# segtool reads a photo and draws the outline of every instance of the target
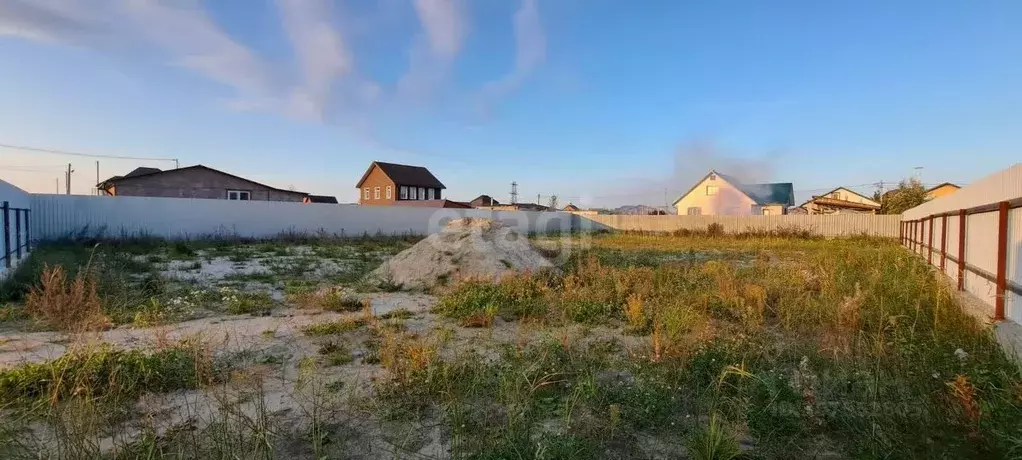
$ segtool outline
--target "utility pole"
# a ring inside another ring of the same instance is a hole
[[[511,191],[511,204],[517,204],[518,191],[517,189],[518,185],[517,182],[512,182],[511,185],[512,186]]]
[[[925,169],[921,166],[918,166],[913,168],[915,171],[915,176],[917,180],[921,182],[921,178],[922,170]]]
[[[669,208],[668,200],[667,195],[667,189],[665,186],[664,191],[664,200],[665,205],[664,208],[665,214]]]
[[[98,159],[96,162],[96,184],[99,184],[100,180],[100,167]],[[97,196],[99,193],[99,189],[97,186],[94,191],[94,192]]]
[[[66,194],[69,195],[71,194],[71,175],[73,172],[71,163],[68,163],[66,175]]]
[[[539,194],[537,194],[537,198],[536,203],[537,205],[540,204],[541,200],[541,195]]]
[[[55,179],[56,188],[55,193],[59,194],[60,192],[60,187],[59,178],[60,177],[56,178]]]

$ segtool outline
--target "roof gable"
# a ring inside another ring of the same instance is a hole
[[[399,164],[374,161],[369,167],[357,183],[355,188],[360,188],[374,168],[378,168],[392,181],[397,185],[420,186],[425,187],[447,189],[426,167]]]
[[[848,188],[841,186],[822,194],[813,197],[827,197],[833,193],[839,191],[844,191],[857,196],[861,198],[869,201],[869,204],[873,204],[879,206],[880,204],[878,203],[871,197],[866,196]],[[810,199],[806,202],[811,201]]]
[[[939,189],[943,187],[952,187],[956,189],[956,190],[961,188],[961,187],[955,184],[948,182],[944,182],[926,190],[926,192],[931,192],[935,190]]]
[[[678,198],[672,205],[675,205],[691,193],[701,184],[709,178],[715,175],[718,179],[722,180],[746,196],[756,204],[761,206],[775,204],[782,204],[788,206],[794,206],[794,196],[792,183],[743,184],[732,176],[719,173],[712,169],[703,178],[698,181],[685,193]]]
[[[199,164],[190,166],[163,171],[155,168],[137,168],[125,176],[114,176],[98,184],[96,188],[106,189],[115,183],[122,180],[143,178],[160,174],[166,174],[180,172],[195,169],[202,169],[227,176],[276,191],[280,192],[291,193],[302,195],[308,195],[307,193],[293,190],[287,190],[274,187],[254,181],[219,170]]]

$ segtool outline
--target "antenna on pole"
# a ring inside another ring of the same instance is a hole
[[[511,185],[512,186],[511,191],[511,204],[517,204],[518,200],[518,192],[517,188],[518,186],[517,182],[512,182]]]

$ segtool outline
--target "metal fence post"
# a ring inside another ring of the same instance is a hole
[[[930,215],[929,220],[928,246],[928,259],[927,257],[928,264],[932,265],[933,245],[934,220],[934,216]]]
[[[1006,275],[1007,243],[1009,204],[1006,200],[999,203],[998,211],[999,215],[998,223],[997,248],[998,248],[996,278],[996,290],[995,313],[994,320],[1005,320]]]
[[[10,252],[10,244],[9,211],[10,207],[8,201],[4,201],[2,206],[3,214],[4,251],[3,257],[6,269],[11,267],[11,261],[9,256]]]
[[[965,257],[966,233],[966,226],[967,215],[965,209],[960,209],[959,212],[958,259],[958,270],[957,287],[959,291],[964,291],[964,275],[966,267]]]
[[[31,252],[31,240],[30,217],[31,209],[25,209],[25,223],[26,245],[26,252]]]
[[[22,256],[21,231],[21,210],[16,208],[15,213],[15,237],[16,255],[18,260],[21,260]]]

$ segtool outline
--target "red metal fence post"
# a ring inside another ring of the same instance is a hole
[[[964,290],[964,275],[966,267],[965,256],[966,230],[966,225],[967,215],[965,209],[959,209],[959,224],[958,247],[958,270],[957,287],[959,291]]]
[[[899,244],[903,246],[904,246],[905,241],[904,240],[904,226],[905,222],[900,220],[899,225]]]
[[[934,219],[932,215],[929,218],[928,247],[928,259],[927,257],[928,264],[932,265],[933,243]]]
[[[919,235],[917,247],[919,248],[920,255],[922,255],[923,246],[924,238],[925,224],[923,219],[919,219],[918,224],[918,229]]]
[[[947,215],[945,214],[941,216],[942,218],[942,233],[941,237],[940,258],[940,266],[941,272],[945,272],[946,262],[946,254],[947,232]]]
[[[996,280],[996,287],[995,320],[1003,320],[1005,316],[1006,278],[1007,243],[1009,203],[1006,200],[999,203],[998,211],[999,215],[998,224],[998,244]]]

